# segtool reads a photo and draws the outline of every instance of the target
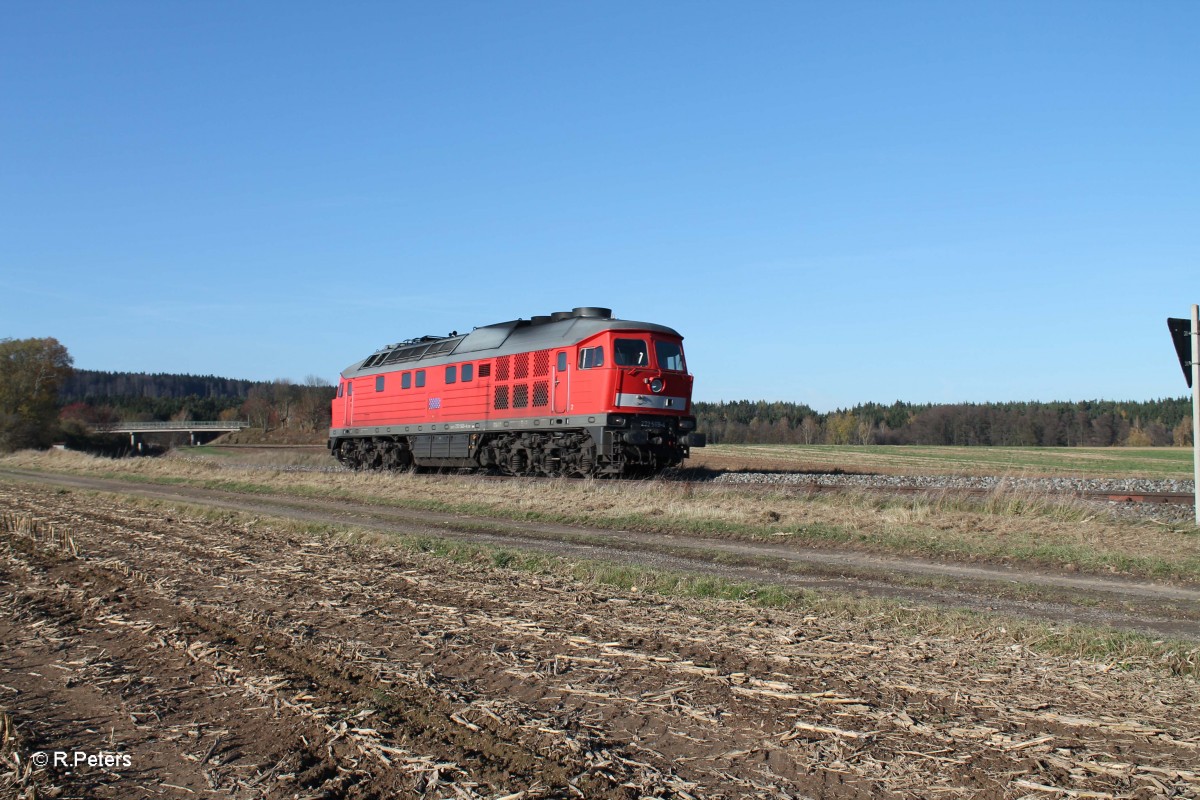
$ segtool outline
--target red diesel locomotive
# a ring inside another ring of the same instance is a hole
[[[465,335],[427,336],[383,348],[344,370],[332,406],[331,453],[343,464],[356,469],[461,468],[487,469],[511,475],[644,476],[680,463],[693,447],[705,446],[691,413],[692,376],[687,373],[680,333],[663,325],[614,319],[609,308],[581,307],[572,311],[488,325]]]

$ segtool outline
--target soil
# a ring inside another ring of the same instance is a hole
[[[274,798],[587,798],[1192,797],[1200,795],[1200,721],[1194,715],[1200,691],[1194,679],[1038,654],[1001,637],[969,641],[898,634],[881,619],[759,609],[733,602],[680,600],[593,588],[559,578],[296,532],[262,520],[213,519],[75,489],[103,489],[304,519],[333,515],[343,522],[514,541],[519,523],[496,523],[492,531],[404,511],[256,497],[56,476],[20,479],[6,472],[0,482],[0,701],[11,725],[1,726],[0,792],[23,798],[259,797]],[[110,755],[111,766],[38,766],[34,753]],[[600,542],[559,544],[590,549],[593,556],[619,555],[698,562],[699,558],[612,547]],[[1175,606],[1195,601],[1139,584],[1124,596]],[[520,543],[544,544],[552,526],[529,526]]]

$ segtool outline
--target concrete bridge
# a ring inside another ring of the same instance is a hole
[[[236,421],[126,421],[94,427],[99,432],[129,434],[131,446],[139,450],[142,448],[142,436],[154,433],[189,433],[190,443],[194,446],[204,440],[210,440],[220,433],[235,431],[250,427],[250,422],[238,420]]]

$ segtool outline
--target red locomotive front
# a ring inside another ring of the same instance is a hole
[[[339,461],[354,468],[393,469],[436,467],[478,468],[523,475],[646,475],[679,464],[692,447],[705,444],[691,414],[692,376],[687,373],[680,334],[662,325],[613,319],[608,309],[583,307],[567,312],[475,328],[470,334],[421,338],[386,347],[343,371],[334,402],[329,447]]]

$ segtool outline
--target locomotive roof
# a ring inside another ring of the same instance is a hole
[[[560,312],[551,317],[536,317],[532,320],[518,319],[477,328],[468,334],[441,337],[427,336],[382,348],[366,358],[347,367],[341,374],[346,377],[432,366],[474,358],[488,358],[522,352],[570,346],[606,330],[648,331],[683,338],[674,329],[658,324],[611,318],[609,310],[586,308],[568,312]]]

